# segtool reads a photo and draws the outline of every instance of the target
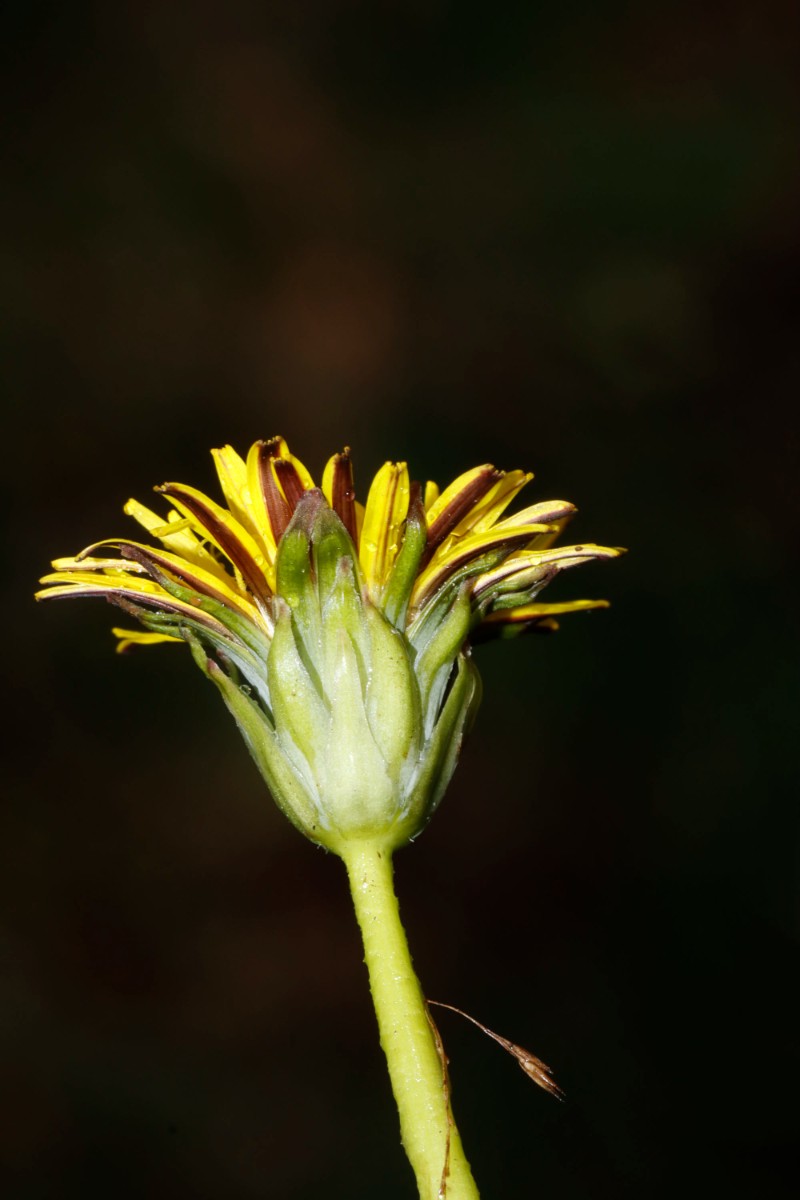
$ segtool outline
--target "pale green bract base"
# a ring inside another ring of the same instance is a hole
[[[264,674],[250,679],[245,662],[226,670],[192,638],[194,659],[219,688],[276,802],[306,836],[342,856],[349,842],[376,839],[391,850],[399,847],[422,829],[438,805],[456,765],[464,730],[480,696],[479,679],[466,647],[470,618],[470,602],[465,592],[418,629],[416,640],[401,633],[363,593],[350,539],[329,507],[319,504],[309,526],[301,522],[286,531],[277,560],[278,594],[274,602],[275,625]]]

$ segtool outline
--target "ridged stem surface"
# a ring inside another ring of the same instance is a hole
[[[363,939],[365,957],[382,1046],[386,1056],[393,1091],[399,1112],[403,1144],[416,1177],[421,1200],[477,1200],[479,1195],[453,1118],[444,1077],[444,1069],[427,1013],[424,997],[413,967],[394,889],[391,853],[372,843],[353,843],[342,855],[347,869],[355,911]]]

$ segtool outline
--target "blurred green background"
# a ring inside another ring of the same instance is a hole
[[[106,1196],[209,1200],[410,1197],[414,1184],[402,1155],[341,866],[303,842],[273,808],[219,699],[177,647],[115,657],[106,605],[34,607],[29,594],[50,558],[130,529],[121,504],[169,478],[214,490],[209,447],[283,434],[314,471],[347,441],[362,488],[385,458],[408,458],[415,476],[445,481],[479,461],[535,469],[531,500],[565,496],[580,505],[576,537],[631,547],[626,560],[566,575],[547,596],[609,596],[610,611],[565,618],[559,635],[480,649],[485,705],[446,800],[428,832],[397,860],[398,890],[427,994],[458,1005],[551,1063],[569,1099],[562,1107],[536,1089],[501,1050],[456,1016],[441,1014],[461,1130],[485,1197],[665,1197],[696,1192],[788,1198],[797,1114],[797,618],[795,594],[799,274],[798,7],[792,3],[606,4],[290,3],[61,4],[31,1],[7,5],[4,36],[4,378],[8,418],[4,467],[6,759],[2,812],[3,1091],[0,1155],[12,1200]]]

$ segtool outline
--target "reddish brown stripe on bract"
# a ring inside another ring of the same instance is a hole
[[[247,586],[255,597],[263,601],[268,601],[271,593],[263,573],[244,545],[217,517],[214,512],[194,496],[185,492],[179,485],[167,484],[154,489],[163,494],[176,496],[207,531],[212,539],[240,572]]]
[[[424,523],[425,517],[424,507],[422,501],[422,491],[421,484],[413,479],[410,483],[409,494],[409,501],[407,521],[420,524]]]
[[[349,447],[345,447],[343,452],[335,456],[333,470],[332,493],[332,507],[341,520],[355,544],[357,539],[357,530],[355,506],[355,495],[353,473]]]
[[[142,607],[179,615],[215,630],[223,628],[215,618],[192,606],[173,601],[167,596],[154,596],[147,594],[133,592],[119,593],[107,591],[99,592],[85,592],[84,595],[103,595],[108,602],[135,615],[136,609]],[[187,614],[187,609],[191,609],[191,615]]]
[[[505,536],[496,538],[497,540],[477,553],[473,550],[467,550],[448,559],[426,584],[423,591],[415,597],[414,604],[418,607],[437,591],[439,587],[457,571],[474,559],[479,558],[493,550],[504,549],[509,553],[514,549],[526,544],[531,540],[530,532],[509,531]]]
[[[120,542],[118,548],[123,558],[134,560],[144,566],[148,574],[156,582],[163,585],[161,576],[165,575],[173,577],[200,595],[205,596],[226,607],[231,608],[231,601],[229,597],[192,573],[191,567],[177,564],[166,559],[157,551],[143,549],[135,544]]]
[[[436,548],[452,531],[467,514],[470,510],[494,485],[501,477],[502,473],[490,466],[486,466],[474,480],[459,492],[440,514],[429,528],[426,548],[421,564],[422,568],[427,564]]]
[[[66,593],[52,598],[57,599],[68,599],[88,597],[102,598],[119,608],[135,616],[137,608],[145,607],[159,612],[172,613],[186,618],[206,626],[214,631],[228,632],[220,622],[210,615],[187,604],[174,600],[166,593],[156,595],[138,592],[133,588],[124,591],[107,587],[98,586],[75,589],[72,595]]]
[[[277,544],[288,526],[291,515],[288,505],[276,482],[272,468],[273,462],[277,461],[278,447],[275,440],[259,443],[259,476],[263,495],[272,528],[274,539]]]
[[[291,514],[293,514],[297,504],[303,495],[305,491],[301,478],[293,463],[288,460],[276,457],[273,461],[273,467]]]

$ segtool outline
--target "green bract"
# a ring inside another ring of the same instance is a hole
[[[466,644],[470,621],[470,603],[465,591],[425,622],[417,640],[401,633],[366,596],[354,544],[342,523],[318,491],[308,491],[299,502],[278,549],[276,568],[275,628],[267,659],[267,697],[262,703],[263,679],[252,678],[244,662],[226,671],[197,645],[197,660],[220,689],[271,791],[284,812],[309,838],[335,851],[352,839],[380,840],[393,849],[418,834],[434,811],[455,768],[464,727],[479,695],[479,681]],[[392,598],[395,612],[404,612],[415,575],[411,570],[404,590],[399,583]]]

